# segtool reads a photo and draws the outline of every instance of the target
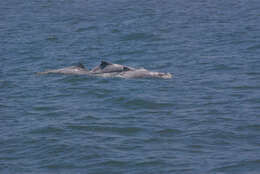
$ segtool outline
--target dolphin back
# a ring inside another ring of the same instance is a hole
[[[47,70],[43,72],[39,72],[36,74],[49,74],[53,73],[62,74],[88,74],[89,72],[90,71],[86,68],[85,68],[83,64],[79,63],[77,66],[73,66],[57,69],[51,70]]]
[[[120,72],[132,70],[133,68],[128,67],[123,65],[110,63],[110,62],[103,61],[102,60],[100,65],[96,67],[91,70],[92,73],[107,73]]]

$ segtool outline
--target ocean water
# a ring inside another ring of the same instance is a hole
[[[59,173],[102,174],[187,174],[255,174],[260,173],[260,1],[256,0],[197,0],[193,1],[185,0],[113,0],[109,1],[101,0],[9,0],[0,2],[0,173],[7,174]],[[90,68],[98,65],[101,60],[137,67],[142,67],[154,71],[173,73],[173,78],[168,80],[156,79],[130,79],[91,77],[81,75],[35,75],[40,71],[75,65],[79,62]]]

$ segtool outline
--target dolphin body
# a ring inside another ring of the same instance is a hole
[[[49,70],[42,72],[37,73],[40,74],[44,74],[55,73],[66,74],[87,75],[93,76],[110,77],[132,78],[159,78],[168,79],[173,77],[170,73],[152,72],[147,70],[143,68],[138,69],[118,64],[114,64],[106,61],[101,61],[100,65],[99,65],[94,68],[90,70],[89,70],[83,66],[80,62],[78,66],[74,66],[58,69],[53,70]]]

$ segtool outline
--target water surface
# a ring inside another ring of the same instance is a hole
[[[0,1],[0,172],[5,174],[24,173],[117,173],[135,174],[148,173],[191,173],[219,173],[240,173],[257,174],[260,170],[260,124],[259,120],[260,106],[260,17],[259,12],[260,2],[255,0],[223,1],[203,0],[193,1],[183,0],[163,1],[153,0],[149,1],[119,0],[106,1],[102,0],[73,0],[25,1]],[[139,68],[143,67],[152,71],[169,72],[175,76],[170,80],[142,79],[99,78],[71,75],[53,75],[39,76],[35,73],[40,71],[74,65],[81,61],[86,67],[95,67],[101,60],[105,60]]]

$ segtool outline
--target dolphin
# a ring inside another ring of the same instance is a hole
[[[76,66],[72,66],[59,69],[49,70],[43,72],[39,72],[36,74],[48,74],[52,73],[67,74],[75,74],[79,75],[84,74],[89,74],[89,70],[86,68],[85,68],[83,64],[80,63]]]
[[[168,79],[173,77],[170,73],[154,72],[149,71],[143,68],[139,68],[139,69],[131,67],[118,64],[114,64],[106,61],[101,61],[101,63],[97,66],[90,70],[86,68],[83,64],[80,63],[76,66],[72,66],[59,69],[52,70],[48,70],[43,72],[39,72],[38,74],[45,74],[54,73],[67,74],[86,75],[93,76],[110,77],[131,78],[157,78]]]

